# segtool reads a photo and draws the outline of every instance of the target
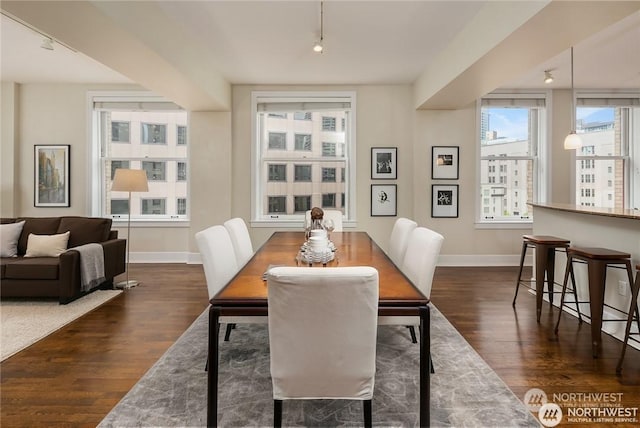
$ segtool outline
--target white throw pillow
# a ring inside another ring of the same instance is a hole
[[[62,252],[66,251],[70,233],[69,231],[65,232],[65,233],[53,235],[41,235],[29,234],[27,243],[27,247],[25,257],[58,257]]]
[[[0,224],[0,257],[17,257],[17,251],[18,241],[24,225],[25,221],[16,223]]]

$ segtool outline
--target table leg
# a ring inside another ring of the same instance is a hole
[[[218,377],[219,355],[219,330],[220,326],[219,322],[220,310],[218,307],[211,306],[209,312],[209,329],[208,352],[208,358],[209,364],[208,371],[207,394],[207,427],[213,427],[217,426],[217,407]]]
[[[591,261],[588,265],[588,275],[590,308],[591,312],[591,324],[592,346],[592,352],[593,358],[597,358],[601,347],[601,333],[604,304],[604,299],[607,263],[599,261]]]
[[[430,311],[428,306],[420,306],[420,390],[419,394],[420,406],[420,410],[419,421],[420,427],[430,427],[430,359]]]

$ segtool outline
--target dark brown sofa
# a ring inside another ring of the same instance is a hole
[[[65,216],[61,217],[37,217],[5,218],[0,220],[3,224],[25,221],[18,243],[18,257],[0,257],[0,297],[57,297],[61,304],[66,304],[98,288],[113,288],[113,277],[125,272],[125,263],[126,239],[117,239],[117,231],[111,231],[112,219],[84,217]],[[98,243],[102,245],[104,254],[105,281],[87,292],[81,291],[80,266],[80,253],[71,248],[89,243]],[[56,257],[24,257],[27,246],[27,240],[30,233],[38,235],[50,235],[63,233],[70,232],[67,248],[71,249]]]

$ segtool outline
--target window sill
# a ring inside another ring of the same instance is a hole
[[[137,220],[131,219],[131,228],[186,228],[190,227],[190,220],[186,219],[182,220]],[[121,219],[113,219],[112,225],[116,227],[127,227],[128,221]]]
[[[528,230],[532,229],[533,221],[524,221],[520,222],[475,222],[475,229],[509,229],[518,230],[516,229]]]
[[[282,220],[278,221],[264,220],[252,220],[249,225],[253,228],[270,228],[287,229],[291,229],[302,230],[304,227],[304,221],[288,221]],[[353,229],[357,227],[357,221],[343,221],[343,229]]]

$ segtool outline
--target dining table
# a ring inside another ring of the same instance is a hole
[[[219,344],[220,316],[268,316],[267,282],[264,274],[272,266],[315,266],[319,269],[343,266],[371,266],[377,269],[379,274],[379,301],[378,312],[379,316],[416,316],[420,318],[419,343],[420,351],[419,374],[419,426],[430,426],[430,324],[429,299],[411,282],[367,233],[362,231],[330,232],[331,247],[334,251],[332,259],[315,262],[305,256],[305,235],[303,231],[274,232],[252,257],[222,289],[210,300],[209,321],[207,404],[207,426],[217,426]]]

